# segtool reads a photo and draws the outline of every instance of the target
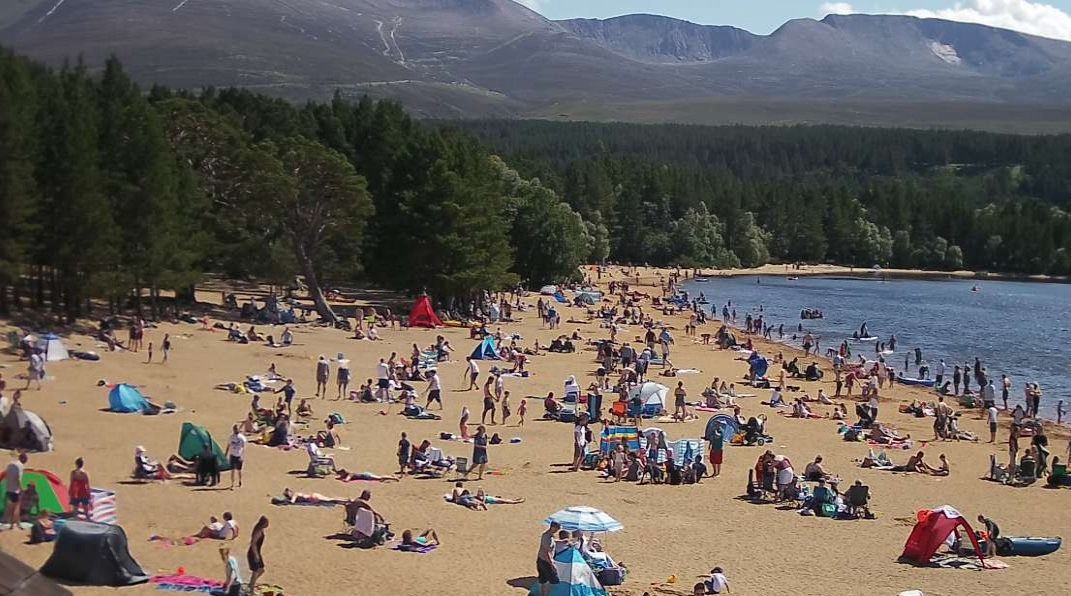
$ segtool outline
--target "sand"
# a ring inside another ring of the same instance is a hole
[[[297,326],[295,346],[285,349],[227,343],[223,333],[202,331],[196,325],[162,325],[145,333],[157,346],[167,331],[176,344],[170,363],[144,364],[145,353],[106,353],[100,362],[63,362],[50,365],[44,389],[24,392],[23,404],[49,421],[57,439],[54,453],[31,455],[30,466],[49,469],[66,478],[75,457],[85,456],[94,486],[117,490],[120,518],[135,557],[149,573],[169,573],[181,566],[194,575],[223,578],[215,541],[168,549],[147,541],[152,534],[176,536],[195,532],[209,516],[233,510],[244,534],[235,543],[243,568],[249,530],[261,514],[271,517],[264,552],[268,570],[262,581],[283,586],[288,594],[519,594],[533,580],[537,542],[544,517],[564,507],[583,504],[601,508],[621,521],[626,529],[604,539],[609,552],[632,571],[618,594],[686,594],[698,576],[717,564],[725,569],[735,594],[894,594],[911,589],[947,595],[977,592],[1028,594],[1061,593],[1071,559],[1066,548],[1045,558],[1008,558],[1009,569],[988,571],[921,569],[896,562],[917,509],[950,503],[971,519],[981,512],[996,518],[1008,535],[1058,535],[1071,525],[1066,493],[1037,487],[1016,489],[980,480],[992,452],[1006,460],[1006,444],[943,443],[926,446],[930,461],[946,452],[954,470],[946,479],[859,469],[853,461],[866,453],[866,444],[841,442],[831,420],[794,420],[771,414],[768,431],[777,438],[773,450],[792,458],[798,469],[820,452],[829,469],[849,482],[860,479],[871,486],[877,520],[831,521],[737,500],[760,448],[727,447],[722,476],[694,486],[646,486],[601,481],[593,472],[565,473],[572,449],[571,425],[540,421],[541,402],[529,398],[529,419],[523,428],[496,426],[489,430],[524,442],[490,448],[491,467],[504,472],[469,484],[506,497],[525,497],[527,503],[475,512],[442,502],[451,485],[447,480],[408,479],[396,484],[349,483],[302,477],[307,455],[250,445],[247,453],[245,486],[235,491],[187,487],[180,483],[133,485],[128,482],[134,447],[141,444],[162,460],[177,449],[179,428],[187,419],[204,425],[222,442],[247,411],[250,398],[213,390],[215,383],[238,382],[247,374],[263,373],[271,363],[296,380],[300,397],[313,397],[316,356],[343,352],[352,362],[354,385],[374,375],[376,361],[393,351],[408,355],[414,342],[426,347],[441,332],[457,347],[459,360],[474,346],[465,329],[382,331],[382,342],[354,341],[340,331]],[[443,364],[445,408],[443,421],[409,421],[379,406],[311,399],[318,418],[337,410],[349,420],[340,433],[349,450],[333,451],[338,463],[350,470],[393,473],[399,432],[406,431],[415,444],[426,437],[452,455],[471,456],[470,445],[437,440],[441,431],[455,432],[462,405],[479,415],[481,393],[460,391],[463,362]],[[341,509],[272,506],[268,499],[286,488],[348,497],[371,488],[374,506],[391,521],[395,530],[435,527],[445,544],[430,555],[404,554],[387,549],[353,550],[325,537],[343,529]],[[561,391],[564,378],[575,373],[586,386],[594,369],[593,351],[570,355],[553,354],[531,358],[532,378],[506,380],[515,411],[522,397]],[[746,367],[731,354],[692,343],[676,319],[674,364],[701,369],[703,374],[681,377],[694,400],[714,376],[739,380]],[[95,386],[99,379],[135,383],[157,402],[176,401],[184,411],[157,417],[106,413],[106,390]],[[932,438],[930,422],[895,413],[895,402],[927,395],[913,388],[886,390],[880,418],[919,438]],[[49,545],[26,546],[24,532],[2,531],[0,548],[38,567],[52,551]],[[533,310],[503,329],[546,344],[560,332],[541,329]],[[702,436],[707,414],[701,421],[661,424],[671,439]],[[25,365],[6,355],[0,358],[11,388]],[[85,335],[68,336],[68,347],[103,350]],[[983,422],[970,413],[960,426],[987,438]],[[753,398],[740,400],[745,416],[770,411]],[[564,332],[579,328],[586,337],[602,336],[596,325],[564,325]],[[73,587],[77,594],[112,594],[112,589]],[[150,594],[152,586],[123,589],[124,594]],[[718,283],[713,279],[706,293],[718,297]],[[1053,445],[1054,455],[1066,451],[1062,439]],[[218,293],[203,292],[202,300],[218,299]],[[907,459],[905,452],[890,452],[897,461]],[[563,319],[582,311],[566,307]],[[813,395],[819,385],[800,383]],[[642,276],[648,282],[658,279],[650,270]]]

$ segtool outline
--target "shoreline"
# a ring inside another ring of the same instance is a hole
[[[698,270],[698,277],[718,278],[755,276],[848,277],[855,279],[878,279],[955,280],[1002,281],[1040,283],[1071,283],[1071,276],[1035,275],[1028,274],[959,270],[954,271],[911,269],[868,269],[827,264],[811,265],[802,265],[797,269],[790,265],[779,265],[769,264],[754,268]],[[692,270],[681,268],[681,272],[687,272],[690,280]],[[674,268],[657,268],[661,271],[672,272]]]

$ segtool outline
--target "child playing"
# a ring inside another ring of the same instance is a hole
[[[403,476],[405,475],[410,458],[411,445],[407,438],[407,434],[402,431],[400,442],[399,440],[397,453],[400,469],[399,474]]]
[[[147,350],[147,363],[151,363],[153,358],[153,343],[149,342]]]
[[[526,399],[522,399],[519,406],[518,413],[519,419],[518,426],[523,427],[527,410],[527,403]]]

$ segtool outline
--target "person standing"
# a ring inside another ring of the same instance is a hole
[[[468,381],[468,386],[464,391],[469,391],[478,388],[477,381],[479,374],[479,368],[475,360],[469,355],[466,359],[467,365],[465,374]]]
[[[953,377],[953,381],[954,395],[959,395],[962,377],[961,368],[957,364],[954,368]]]
[[[963,387],[963,391],[964,395],[970,394],[971,374],[971,370],[969,364],[965,363],[963,367],[962,377]]]
[[[169,355],[172,348],[172,343],[169,334],[165,334],[161,345],[163,357],[161,362],[165,363],[168,361]]]
[[[316,378],[317,382],[316,395],[318,397],[326,398],[326,390],[330,375],[330,366],[325,357],[326,356],[320,355],[316,367]]]
[[[685,421],[687,414],[687,392],[683,385],[683,381],[679,381],[677,386],[674,391],[675,409],[673,416],[674,419],[683,422]]]
[[[1008,403],[1009,393],[1012,385],[1011,380],[1006,374],[1002,374],[1002,378],[1001,382],[1002,386],[1002,394],[1003,408],[1006,412],[1008,409]]]
[[[44,358],[39,350],[35,349],[30,356],[27,373],[28,373],[26,386],[24,389],[29,390],[31,383],[36,382],[38,390],[41,390],[41,381],[44,376]]]
[[[561,583],[553,561],[555,546],[555,537],[562,527],[557,521],[552,521],[547,529],[541,536],[536,565],[540,596],[548,596],[553,586]]]
[[[995,387],[991,378],[987,383],[987,384],[982,387],[980,392],[984,408],[988,409],[991,406],[995,405]]]
[[[279,389],[273,391],[273,393],[283,393],[284,395],[288,415],[292,415],[292,403],[293,399],[296,394],[296,389],[292,379],[287,379],[285,385]]]
[[[995,443],[998,424],[998,411],[995,404],[990,404],[987,410],[987,417],[990,433],[990,438],[989,443]]]
[[[429,376],[428,383],[426,390],[427,396],[427,401],[426,408],[430,408],[432,402],[438,402],[442,411],[443,407],[443,404],[441,395],[442,389],[441,379],[436,370],[433,369],[428,372]]]
[[[348,395],[348,386],[351,376],[349,366],[349,360],[345,359],[340,359],[338,362],[337,377],[337,400],[341,400],[344,396]]]
[[[398,447],[397,455],[400,468],[399,475],[404,476],[406,472],[410,460],[411,450],[411,444],[407,437],[407,433],[402,432]]]
[[[252,531],[250,537],[250,543],[247,553],[247,561],[251,572],[250,585],[251,592],[255,593],[257,581],[263,574],[265,570],[265,565],[262,554],[262,548],[265,538],[265,531],[269,526],[269,519],[265,516],[261,516]]]
[[[390,375],[391,371],[390,366],[386,363],[385,359],[381,358],[377,366],[377,388],[375,396],[378,402],[388,402],[390,399]]]
[[[720,469],[723,462],[724,446],[724,433],[721,424],[714,424],[715,427],[709,439],[710,443],[711,476],[716,477],[720,475]]]
[[[572,470],[578,472],[586,454],[586,448],[589,441],[589,430],[587,426],[587,421],[585,417],[580,417],[574,427],[574,458]]]
[[[663,328],[659,337],[659,341],[661,349],[661,353],[663,362],[663,368],[665,368],[668,357],[670,354],[670,345],[674,343],[674,340],[667,328]]]
[[[511,416],[511,410],[509,400],[510,395],[509,391],[504,391],[502,396],[501,403],[502,421],[502,425],[506,426],[508,418]]]
[[[235,478],[237,474],[237,486],[242,487],[242,477],[244,462],[244,453],[247,443],[247,439],[240,431],[239,425],[235,424],[232,429],[232,434],[228,440],[227,455],[231,470],[231,484],[230,489],[233,490],[235,486]]]
[[[26,463],[28,462],[28,458],[27,453],[23,452],[19,454],[18,458],[10,462],[6,468],[5,477],[6,484],[5,489],[5,497],[7,500],[7,505],[5,511],[5,521],[10,524],[10,528],[14,529],[21,520],[20,502],[22,489],[22,478]]]
[[[481,417],[481,423],[486,425],[486,418],[489,411],[491,415],[491,424],[496,425],[495,421],[496,405],[494,396],[492,392],[492,387],[494,383],[494,376],[489,376],[484,384],[483,393],[483,409]]]
[[[934,386],[939,388],[943,383],[946,367],[945,361],[941,359],[935,368],[935,384]]]
[[[72,512],[77,513],[81,511],[88,520],[90,514],[91,492],[89,475],[84,469],[84,459],[80,457],[75,460],[75,469],[70,472],[68,489],[69,493],[69,501],[71,506]]]
[[[465,474],[466,478],[474,470],[478,470],[478,475],[477,480],[482,480],[488,463],[488,457],[487,450],[488,440],[485,426],[481,425],[477,427],[477,431],[473,438],[473,447],[472,464]]]

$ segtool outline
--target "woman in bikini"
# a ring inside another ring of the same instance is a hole
[[[377,475],[369,472],[349,473],[344,469],[336,470],[337,479],[344,482],[357,481],[371,481],[384,483],[387,482],[398,482],[401,478],[397,475]]]
[[[506,504],[521,504],[525,502],[525,498],[514,499],[510,499],[499,496],[490,495],[486,494],[483,488],[478,488],[475,499],[479,502],[485,505]]]
[[[441,543],[434,529],[428,529],[423,531],[418,535],[414,537],[412,529],[403,531],[400,544],[398,549],[405,551],[415,551],[424,549],[430,546],[437,546]]]

